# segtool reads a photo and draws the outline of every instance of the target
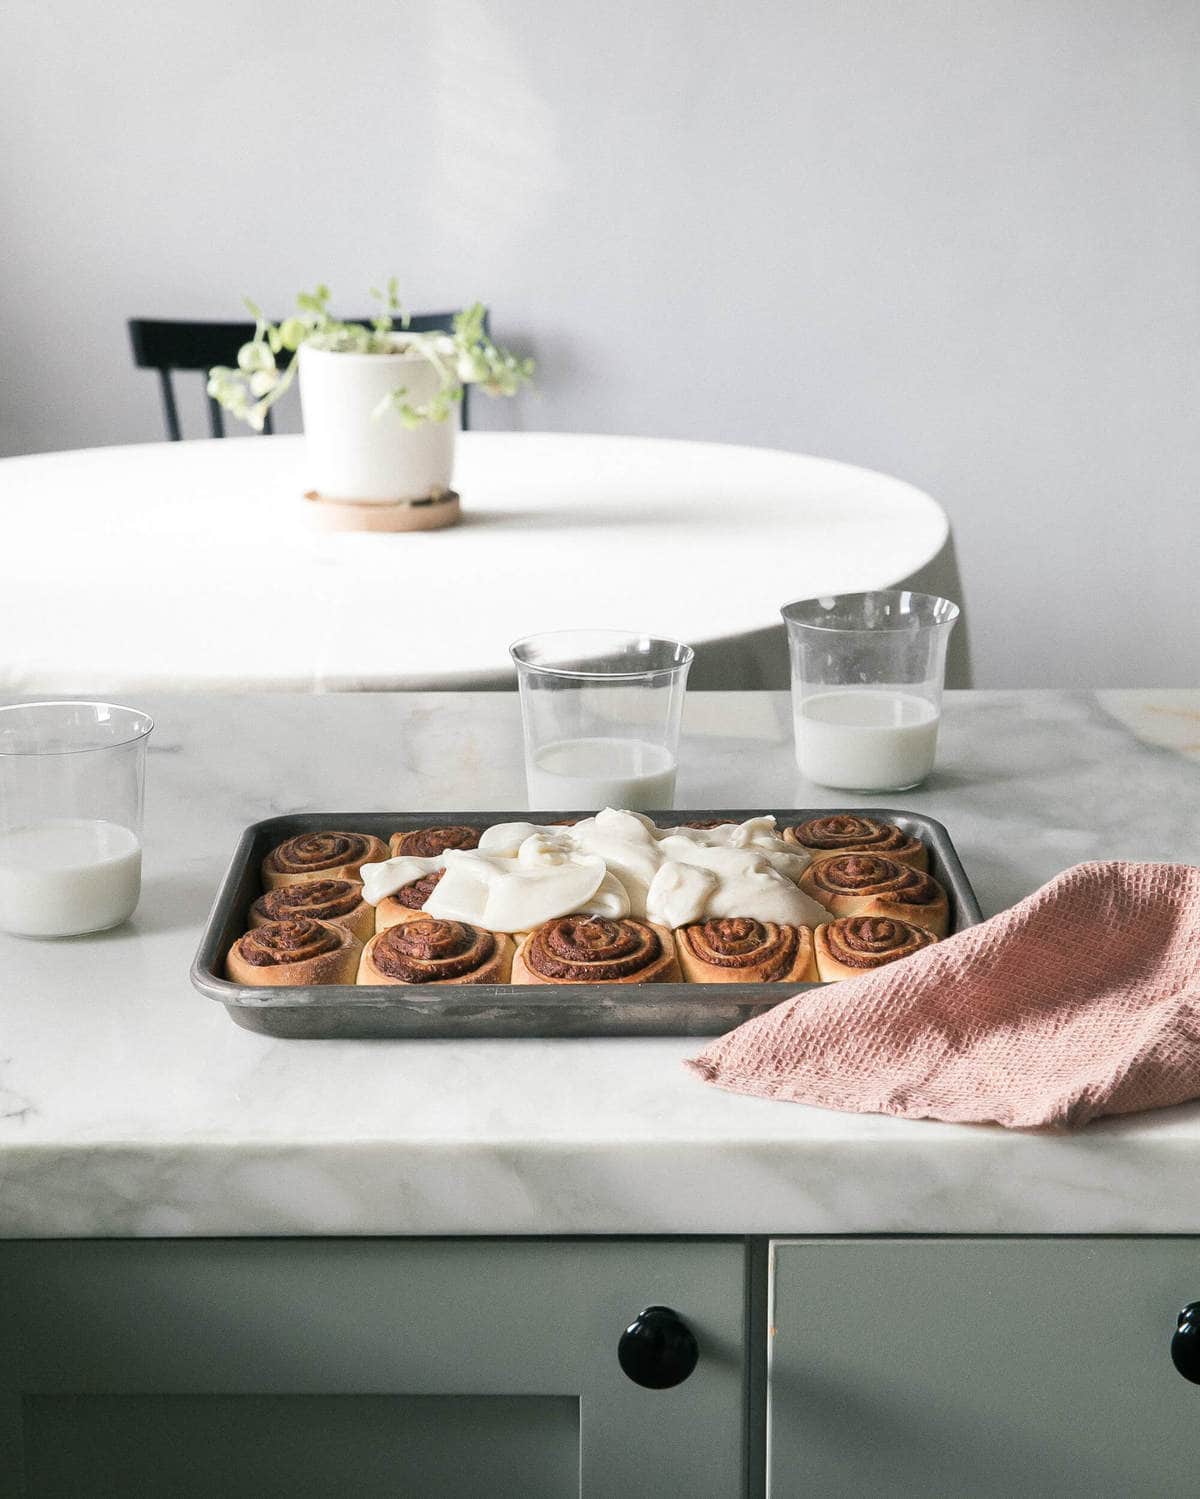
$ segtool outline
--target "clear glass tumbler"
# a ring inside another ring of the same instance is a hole
[[[88,702],[47,702],[0,707],[0,929],[25,936],[72,936],[117,926],[134,912],[140,895],[142,814],[146,745],[154,721],[145,713],[121,706]]]
[[[524,730],[526,774],[530,808],[539,810],[670,809],[674,799],[680,722],[687,676],[694,654],[691,648],[676,641],[613,630],[568,630],[527,637],[509,647],[517,670]]]
[[[811,781],[832,788],[869,792],[910,789],[923,781],[933,768],[940,717],[947,643],[960,612],[955,603],[935,596],[904,591],[879,591],[795,601],[782,608],[789,643],[796,759],[802,774]]]

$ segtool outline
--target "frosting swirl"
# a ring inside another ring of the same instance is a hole
[[[280,845],[267,856],[264,867],[269,874],[307,876],[359,865],[377,853],[381,847],[380,841],[368,835],[337,831],[323,831],[297,835]]]
[[[494,934],[461,922],[426,917],[387,928],[373,940],[369,950],[373,964],[383,975],[408,983],[428,983],[463,977],[481,968],[495,956],[497,946]]]
[[[799,931],[793,926],[759,921],[753,918],[720,918],[685,927],[676,934],[676,939],[699,961],[707,965],[726,969],[753,968],[761,970],[760,976],[765,982],[781,977],[789,971],[796,960],[800,943]]]
[[[804,885],[818,897],[885,895],[891,899],[914,905],[934,904],[942,898],[942,890],[929,875],[880,856],[867,853],[850,853],[819,859],[805,872]]]
[[[269,891],[254,902],[251,911],[252,919],[262,923],[284,921],[302,916],[328,922],[352,914],[363,901],[362,888],[356,881],[338,879],[315,879]]]
[[[632,918],[609,919],[604,917],[565,916],[547,922],[532,933],[523,950],[525,966],[543,978],[579,982],[602,982],[632,979],[662,958],[662,941],[652,927]]]
[[[786,830],[784,835],[806,849],[821,851],[865,851],[889,856],[912,851],[920,843],[896,825],[850,814],[834,814],[810,820]]]
[[[417,829],[398,835],[393,841],[393,856],[436,857],[449,849],[468,850],[478,847],[480,839],[480,829],[463,825],[448,826]]]
[[[934,934],[909,923],[891,918],[854,916],[835,920],[822,929],[822,940],[830,957],[843,966],[866,970],[878,967],[906,956],[936,941]]]
[[[304,962],[335,951],[343,945],[342,933],[310,917],[299,917],[294,919],[278,920],[253,929],[241,937],[236,945],[241,957],[256,968]]]

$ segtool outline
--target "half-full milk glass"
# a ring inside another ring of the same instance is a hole
[[[23,936],[58,937],[78,935],[114,927],[132,915],[140,897],[142,813],[146,744],[154,723],[146,713],[117,705],[87,702],[47,702],[0,707],[0,929]]]
[[[931,595],[895,590],[798,600],[782,608],[789,644],[796,759],[803,776],[819,785],[852,791],[875,792],[909,789],[923,781],[934,768],[948,639],[960,611],[953,602]]]
[[[614,630],[571,630],[526,637],[509,648],[517,670],[524,731],[527,788],[531,810],[668,809],[673,807],[681,714],[688,671],[694,656],[691,648],[676,641]]]

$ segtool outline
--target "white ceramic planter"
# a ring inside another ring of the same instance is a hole
[[[398,385],[406,387],[414,404],[427,400],[438,390],[438,377],[432,366],[418,353],[370,354],[332,352],[305,345],[301,347],[299,379],[305,438],[308,485],[324,500],[387,504],[422,499],[451,487],[459,414],[457,406],[445,422],[427,422],[410,430],[393,411],[373,416],[381,400]]]

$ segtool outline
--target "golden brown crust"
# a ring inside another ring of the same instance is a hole
[[[681,975],[674,940],[670,930],[638,919],[574,915],[556,918],[537,927],[520,942],[513,964],[513,983],[564,984],[591,983],[618,984],[679,981]]]
[[[391,857],[408,856],[428,858],[436,857],[448,849],[461,850],[470,850],[478,847],[482,829],[461,825],[435,826],[394,833],[390,839]]]
[[[424,906],[445,871],[436,870],[402,887],[393,894],[381,900],[375,909],[375,930],[380,932],[391,926],[420,919],[425,915]]]
[[[752,918],[716,918],[679,929],[675,934],[679,960],[684,978],[691,983],[815,982],[817,978],[811,931],[807,928],[759,921]]]
[[[354,984],[362,944],[345,927],[305,917],[290,920],[271,922],[248,931],[232,945],[226,960],[226,975],[236,983],[261,987]]]
[[[310,879],[359,879],[362,865],[371,862],[382,862],[389,857],[387,845],[375,836],[339,831],[324,831],[297,835],[272,850],[262,862],[262,882],[267,891]]]
[[[417,920],[397,923],[377,933],[366,946],[358,968],[358,984],[406,985],[419,984],[466,985],[508,982],[511,970],[513,946],[510,937],[457,921],[442,920],[422,915]]]
[[[931,876],[877,855],[857,854],[836,855],[816,860],[800,875],[799,886],[837,917],[862,915],[897,918],[944,936],[948,930],[949,908],[945,891]]]
[[[300,880],[267,892],[250,907],[249,920],[251,930],[273,922],[305,917],[328,922],[344,927],[361,942],[365,942],[375,931],[375,909],[364,901],[361,883],[350,880]]]
[[[928,870],[928,852],[923,842],[893,824],[866,817],[842,813],[812,819],[802,824],[785,827],[783,837],[811,854],[814,859],[828,857],[838,853],[865,852],[874,853],[923,872]]]
[[[938,940],[932,932],[909,922],[887,917],[851,916],[818,927],[815,936],[816,965],[822,982],[861,976],[925,948]]]

